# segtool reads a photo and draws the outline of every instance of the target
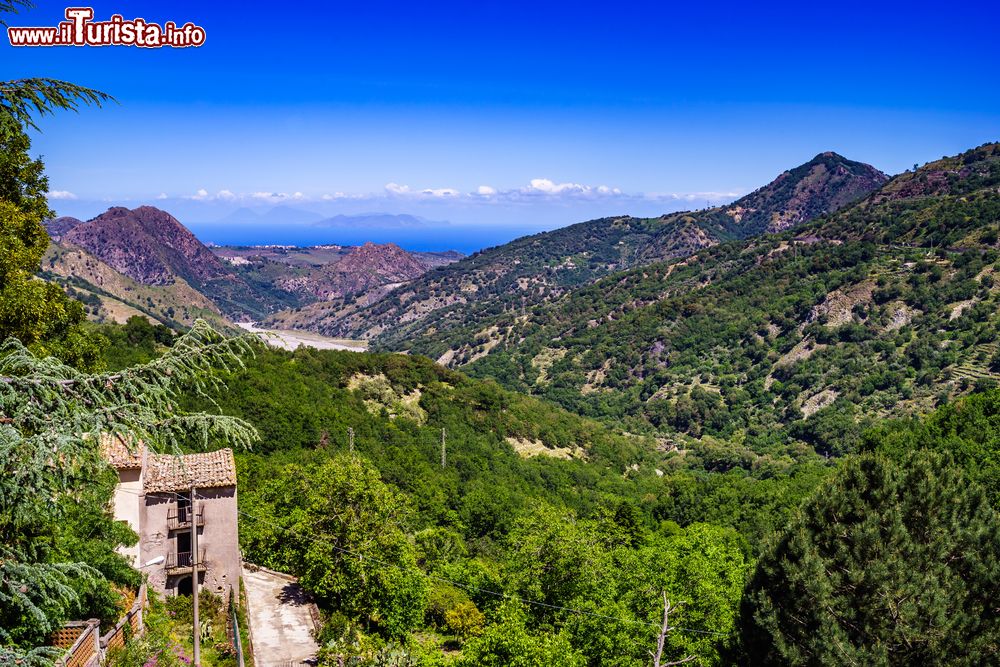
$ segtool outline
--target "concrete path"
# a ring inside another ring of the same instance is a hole
[[[308,597],[292,579],[266,570],[253,571],[244,565],[242,575],[247,597],[248,619],[256,667],[289,667],[305,663],[315,664],[318,645],[312,635],[313,624]]]

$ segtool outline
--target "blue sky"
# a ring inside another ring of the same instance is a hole
[[[0,45],[4,77],[47,76],[79,82],[114,94],[121,104],[46,118],[34,146],[46,159],[58,212],[90,217],[111,203],[162,205],[198,231],[225,239],[227,231],[210,224],[242,206],[262,210],[280,203],[325,215],[379,211],[411,214],[453,223],[442,238],[465,238],[466,246],[504,240],[518,233],[621,212],[648,215],[732,199],[828,149],[892,173],[1000,137],[1000,42],[994,35],[1000,12],[992,3],[712,3],[407,3],[357,2],[289,3],[277,11],[272,3],[138,2],[92,2],[98,21],[116,13],[157,22],[193,22],[207,29],[206,45],[193,49],[78,48],[20,49]],[[48,1],[10,20],[13,25],[56,25],[66,5]],[[259,228],[261,241],[281,241],[282,228]]]

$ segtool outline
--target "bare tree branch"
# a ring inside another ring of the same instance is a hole
[[[673,628],[669,624],[669,616],[670,612],[676,610],[678,606],[672,606],[667,597],[666,591],[663,591],[663,595],[664,609],[661,629],[657,638],[657,648],[655,653],[652,653],[654,661],[654,667],[671,667],[684,664],[697,659],[698,655],[690,655],[680,660],[664,663],[661,662],[663,652],[667,635]]]

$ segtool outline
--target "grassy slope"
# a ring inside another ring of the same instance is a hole
[[[232,325],[211,301],[179,277],[174,284],[165,286],[152,286],[139,283],[119,273],[84,250],[74,246],[51,244],[42,260],[43,275],[49,278],[93,294],[108,302],[98,313],[111,321],[122,321],[137,311],[162,323],[175,326],[190,326],[198,318],[204,319],[216,326],[227,328]]]

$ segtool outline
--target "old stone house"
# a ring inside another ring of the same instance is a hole
[[[150,453],[145,446],[128,447],[119,440],[108,438],[103,444],[104,456],[118,472],[119,481],[114,498],[115,518],[126,522],[139,536],[138,545],[121,550],[135,566],[149,575],[149,583],[157,591],[168,594],[191,594],[196,560],[198,581],[201,586],[227,599],[231,588],[238,585],[241,563],[238,539],[238,523],[236,469],[232,449],[223,449],[212,452],[180,455]],[[196,559],[192,547],[192,530],[197,530],[198,553]],[[192,487],[195,491],[194,506],[191,502]]]

